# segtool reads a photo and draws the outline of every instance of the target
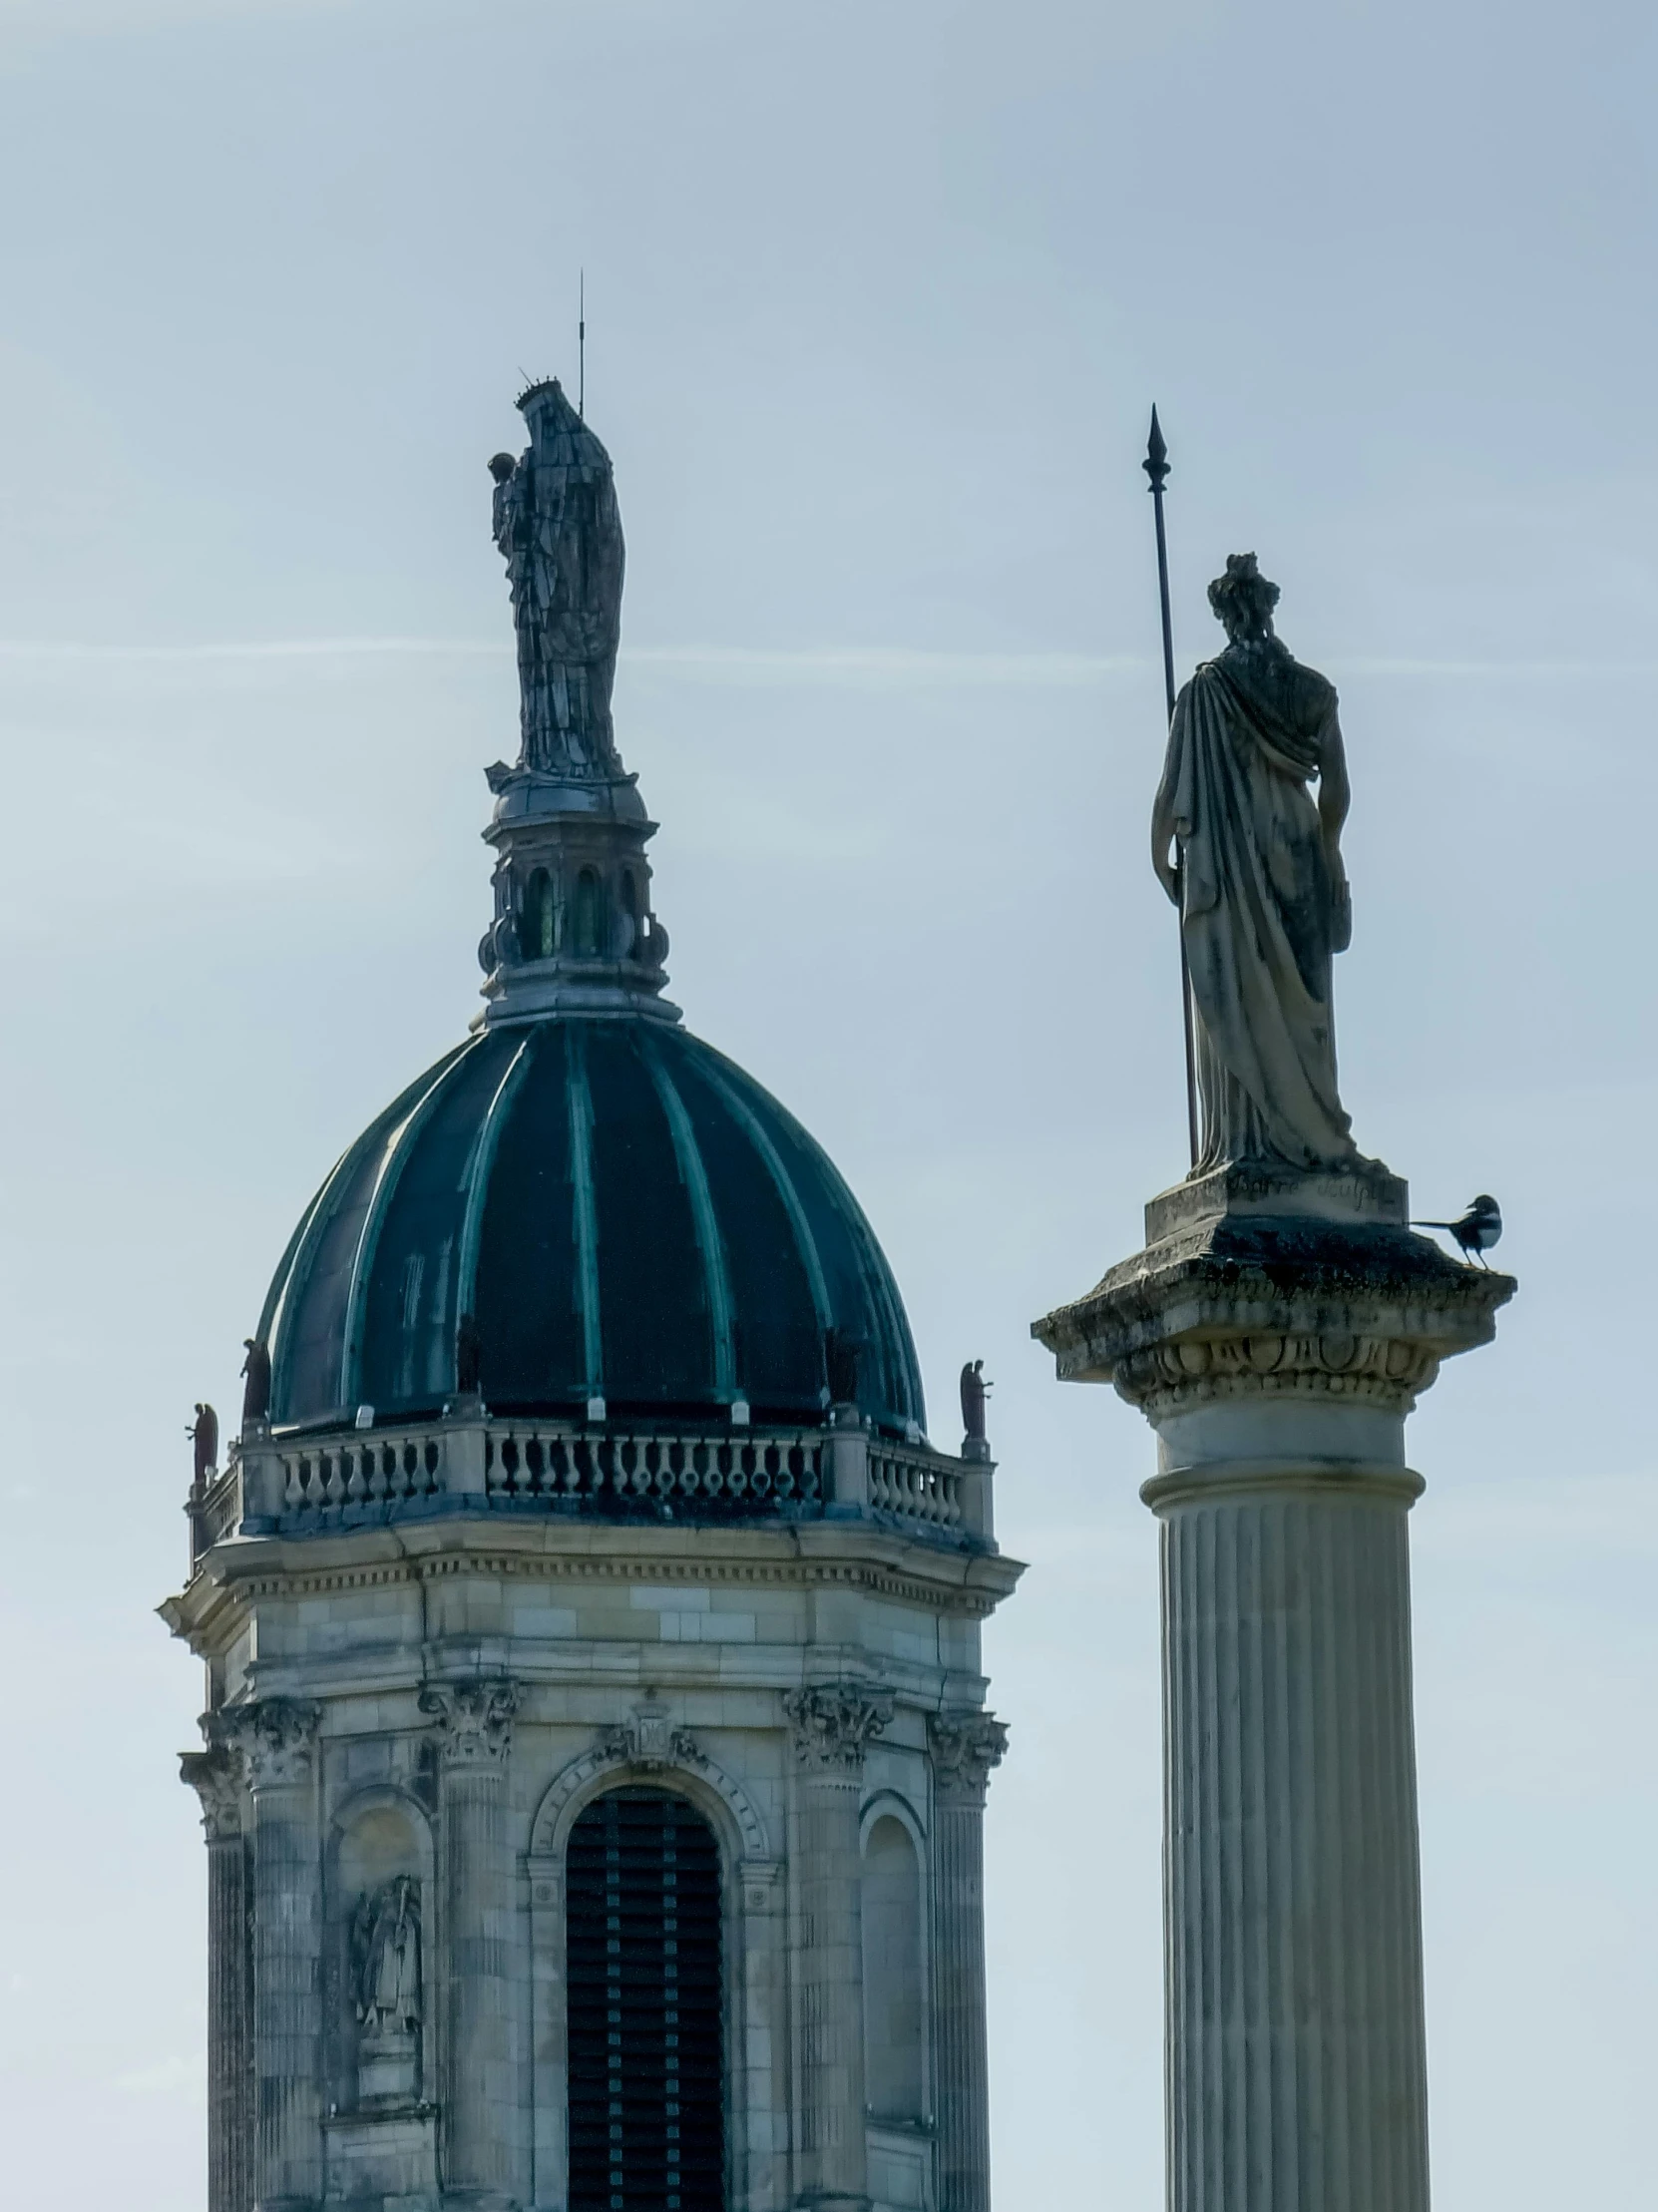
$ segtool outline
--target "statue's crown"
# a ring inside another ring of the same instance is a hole
[[[516,404],[520,411],[528,415],[538,406],[564,401],[562,385],[557,377],[547,377],[533,381],[517,396]]]

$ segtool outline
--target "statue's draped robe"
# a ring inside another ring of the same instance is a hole
[[[1323,735],[1335,727],[1336,691],[1322,675],[1300,664],[1275,643],[1235,646],[1198,669],[1175,703],[1160,800],[1174,821],[1183,863],[1182,922],[1192,987],[1197,1066],[1203,1120],[1200,1169],[1242,1159],[1282,1160],[1304,1169],[1346,1165],[1357,1155],[1338,1094],[1331,994],[1332,955],[1347,943],[1346,899],[1333,880],[1309,779],[1321,772]]]
[[[610,707],[618,648],[624,556],[621,521],[608,454],[561,395],[535,413],[531,446],[494,496],[494,536],[507,562],[516,624],[522,704],[523,765],[554,774],[618,772]]]

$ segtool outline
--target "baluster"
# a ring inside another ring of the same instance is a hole
[[[369,1447],[344,1455],[351,1470],[345,1491],[348,1502],[360,1505],[368,1498],[368,1485],[364,1471],[373,1449]]]

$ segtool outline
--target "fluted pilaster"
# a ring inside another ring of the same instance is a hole
[[[785,1696],[800,1775],[798,1868],[800,2046],[798,2201],[826,2212],[854,2212],[868,2202],[863,2008],[860,1806],[866,1743],[890,1721],[894,1701],[854,1685],[830,1685]]]
[[[505,1793],[517,1688],[507,1680],[431,1686],[421,1692],[420,1707],[439,1721],[441,1886],[447,1939],[443,1974],[445,2077],[442,2118],[448,2202],[491,2208],[511,2203],[519,2163],[521,2090],[513,2008],[516,1982],[513,1957],[516,1868],[506,1831]]]
[[[210,1749],[181,1756],[182,1777],[199,1793],[208,1856],[207,2027],[208,2113],[208,2212],[252,2212],[253,2148],[251,1974],[248,1940],[247,1861],[240,1757],[209,1732]]]
[[[939,2212],[989,2212],[991,2197],[988,2110],[988,2051],[985,1972],[983,1820],[989,1774],[1006,1752],[1007,1728],[988,1713],[934,1715],[929,1728],[935,1791],[933,1997]]]
[[[224,1714],[224,1734],[241,1753],[252,1809],[253,1942],[253,2091],[254,2107],[253,2202],[260,2212],[308,2212],[321,2197],[321,1862],[316,1807],[315,1752],[318,1716],[315,1706],[271,1698]]]

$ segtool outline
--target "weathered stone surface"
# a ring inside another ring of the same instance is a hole
[[[683,1792],[715,1826],[726,1871],[728,2119],[733,2212],[780,2212],[816,2187],[820,2203],[897,2208],[919,2180],[931,2212],[986,2212],[980,1806],[1001,1731],[982,1711],[981,1623],[1022,1571],[1002,1555],[860,1516],[791,1525],[702,1527],[454,1513],[430,1521],[220,1539],[166,1613],[208,1664],[222,1702],[215,1731],[252,1734],[284,1761],[282,1858],[266,1856],[253,1899],[256,1980],[286,2007],[281,2142],[258,2147],[232,2117],[261,2194],[236,2200],[233,2161],[216,2162],[212,2212],[253,2212],[290,2175],[295,2209],[350,2202],[373,2212],[561,2204],[566,2166],[563,1856],[573,1823],[603,1790],[637,1783]],[[927,2060],[939,2130],[897,2137],[863,2114],[859,1822],[874,1799],[903,1807],[921,1844],[925,1895],[938,1900],[928,1967]],[[427,2051],[419,2102],[360,2079],[348,1933],[365,1893],[403,1874],[421,1883]],[[316,1711],[315,1735],[279,1717]]]

